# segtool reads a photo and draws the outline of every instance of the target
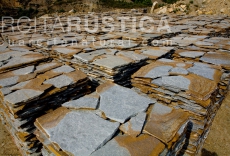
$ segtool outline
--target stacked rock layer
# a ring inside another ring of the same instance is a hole
[[[52,155],[52,153],[56,155],[82,155],[103,156],[112,155],[116,156],[135,155],[173,155],[179,152],[182,148],[186,139],[186,135],[190,119],[189,113],[163,105],[148,97],[139,94],[133,90],[111,83],[106,83],[99,86],[95,92],[76,100],[73,100],[63,104],[60,108],[37,119],[35,123],[37,129],[35,133],[37,137],[44,145],[43,150],[44,155]]]
[[[74,15],[70,17],[65,16],[34,19],[29,21],[21,19],[12,21],[7,20],[1,21],[4,32],[0,34],[0,115],[2,119],[23,155],[38,155],[51,156],[55,155],[98,156],[112,155],[116,156],[183,155],[195,155],[200,150],[209,130],[216,113],[228,89],[230,68],[230,44],[229,40],[230,18],[226,16],[220,16],[216,17],[203,15],[197,17],[186,15],[167,16],[137,13],[136,12],[120,13],[108,12],[104,13],[89,13],[87,21],[85,14]],[[109,26],[104,21],[103,17],[111,17],[114,30],[110,31],[105,31]],[[125,17],[125,27],[121,27],[121,17]],[[147,16],[155,21],[150,21],[142,18]],[[98,30],[93,30],[98,23]],[[95,85],[100,87],[93,91]],[[141,29],[141,21],[145,29]],[[152,32],[146,31],[154,27]],[[92,86],[88,85],[89,81]]]
[[[36,56],[42,57],[42,54],[31,54],[21,56],[20,51],[15,54],[20,54],[19,56],[15,56],[19,61],[15,62],[11,60],[0,68],[12,67],[14,64],[14,70],[9,71],[11,68],[6,69],[7,72],[0,74],[0,113],[3,121],[6,122],[6,126],[12,135],[17,145],[23,154],[24,155],[34,155],[39,154],[42,146],[33,133],[35,129],[34,122],[36,118],[42,116],[47,112],[57,108],[64,102],[73,98],[77,98],[89,92],[88,79],[84,73],[69,66],[53,61],[43,62],[39,59],[37,60]],[[11,53],[15,52],[6,52],[6,54]],[[20,66],[23,61],[23,67]]]

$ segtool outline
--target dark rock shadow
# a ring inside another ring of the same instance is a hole
[[[201,156],[218,156],[218,154],[214,152],[211,152],[207,150],[204,148],[201,150]]]

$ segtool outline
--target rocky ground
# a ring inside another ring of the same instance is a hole
[[[162,3],[159,2],[157,7],[154,12],[157,13],[179,14],[183,14],[184,13],[192,15],[199,15],[203,14],[210,15],[230,15],[230,0],[180,0],[173,4],[166,4],[163,6],[162,7]]]

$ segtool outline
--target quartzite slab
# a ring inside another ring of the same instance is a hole
[[[97,88],[97,91],[100,95],[100,104],[99,109],[103,111],[108,118],[117,121],[121,123],[123,123],[129,118],[136,115],[137,114],[146,110],[149,105],[155,103],[156,101],[144,96],[140,95],[134,91],[133,90],[110,83],[105,83]]]
[[[103,119],[98,116],[92,111],[85,111],[81,110],[71,111],[63,107],[61,107],[53,112],[42,117],[37,119],[37,124],[39,124],[45,131],[48,135],[51,142],[53,142],[58,145],[61,149],[76,156],[84,155],[85,156],[89,155],[96,150],[105,144],[115,133],[119,127],[119,123],[115,122],[111,122]]]

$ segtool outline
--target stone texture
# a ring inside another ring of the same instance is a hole
[[[99,59],[93,62],[93,64],[98,65],[96,66],[101,66],[109,69],[113,69],[126,65],[131,63],[131,61],[127,61],[127,60],[121,58],[121,57],[112,56],[108,56],[105,58]]]
[[[109,84],[104,84],[104,86],[99,86],[101,87],[97,89],[97,91],[100,95],[100,104],[99,109],[103,111],[108,118],[117,121],[121,123],[123,123],[129,118],[133,116],[134,116],[140,112],[145,111],[149,105],[155,103],[155,100],[142,96],[138,94],[134,91],[130,89],[115,85],[105,86]],[[102,87],[106,86],[105,87],[105,88]]]
[[[207,68],[203,67],[203,68],[200,66],[196,66],[196,65],[188,69],[189,72],[196,74],[209,79],[212,80],[214,80],[215,74],[215,73],[217,70],[211,68]]]
[[[67,151],[75,155],[89,155],[96,150],[105,144],[115,133],[119,126],[119,123],[115,122],[110,122],[103,119],[99,117],[92,111],[71,111],[63,116],[61,120],[57,122],[57,124],[53,126],[51,125],[47,125],[46,121],[43,123],[40,122],[41,125],[49,136],[51,141],[54,142],[60,146],[62,150]],[[47,115],[46,118],[51,118],[50,124],[52,122],[52,116]],[[60,114],[60,116],[62,115],[64,114]],[[62,109],[64,108],[59,108]]]
[[[169,75],[169,71],[174,67],[170,66],[158,66],[160,67],[156,67],[149,71],[145,76],[146,78],[150,78],[154,79],[162,76],[166,76]]]
[[[126,122],[125,124],[121,125],[120,129],[125,133],[131,135],[136,136],[140,134],[142,130],[143,126],[145,122],[146,117],[146,113],[144,112],[140,112],[139,114],[134,117],[131,118],[130,121]]]
[[[18,76],[14,76],[12,77],[7,78],[3,79],[0,79],[0,86],[3,87],[9,86],[13,85],[17,83],[19,78]]]
[[[182,76],[169,76],[167,77],[162,77],[162,84],[165,86],[173,87],[174,88],[178,88],[182,90],[187,90],[189,89],[190,81],[190,80]]]
[[[106,156],[110,155],[115,156],[136,156],[143,155],[141,156],[158,155],[163,154],[164,148],[165,150],[165,145],[155,138],[148,135],[143,135],[143,134],[136,138],[137,137],[135,137],[123,135],[119,135],[112,140],[110,141],[104,146],[95,152],[90,155],[93,156]]]
[[[73,79],[65,75],[61,75],[61,76],[56,77],[45,81],[44,84],[51,84],[58,88],[60,88],[73,84],[74,80],[73,82]]]
[[[13,71],[13,74],[16,75],[25,75],[33,72],[34,70],[34,66],[29,66],[27,67]]]
[[[179,53],[180,56],[193,58],[200,57],[204,55],[204,52],[191,51],[187,51],[185,52]]]
[[[162,105],[162,104],[157,103],[155,104],[154,104],[150,114],[149,120],[148,118],[146,125],[144,129],[144,132],[149,134],[159,139],[165,143],[167,143],[171,141],[174,137],[176,134],[185,123],[187,123],[188,117],[189,117],[187,113],[180,110],[175,110],[167,106]]]
[[[189,72],[185,69],[180,67],[176,67],[174,68],[169,71],[171,73],[169,74],[183,75],[187,75]]]
[[[92,93],[92,94],[84,96],[84,97],[79,98],[79,99],[64,103],[62,106],[64,107],[76,109],[96,109],[99,103],[99,95],[95,94],[97,93]]]
[[[29,100],[34,99],[42,94],[44,92],[30,89],[22,89],[17,91],[16,91],[6,96],[5,99],[6,101],[12,104],[16,104],[24,102]]]
[[[58,73],[68,73],[73,71],[75,70],[71,67],[66,65],[59,67],[52,70],[53,72]]]

